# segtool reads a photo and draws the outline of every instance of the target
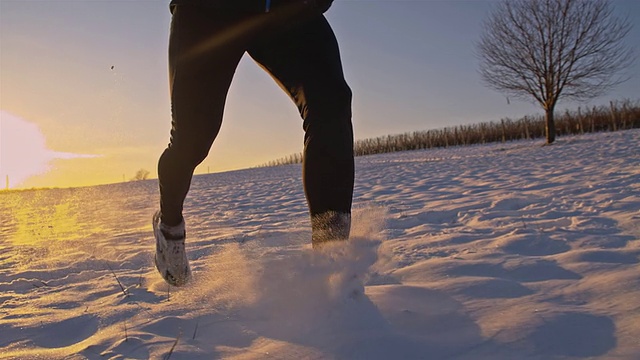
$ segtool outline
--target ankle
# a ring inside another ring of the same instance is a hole
[[[350,213],[342,213],[331,211],[320,214],[312,215],[311,219],[312,229],[312,244],[317,244],[329,241],[347,240],[349,238],[351,222],[351,217]]]
[[[177,225],[171,226],[166,224],[162,222],[160,222],[159,228],[167,240],[181,240],[185,238],[186,234],[185,224],[184,220]]]

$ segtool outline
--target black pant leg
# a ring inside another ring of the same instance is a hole
[[[271,75],[290,96],[296,104],[303,119],[304,137],[303,181],[310,212],[313,216],[329,212],[350,213],[351,209],[354,181],[354,166],[353,137],[351,103],[352,93],[344,78],[338,45],[334,33],[323,15],[317,12],[305,16],[303,21],[297,21],[295,25],[283,27],[270,33],[248,49],[248,53]]]
[[[162,222],[169,225],[176,225],[182,221],[183,203],[188,192],[195,167],[205,159],[220,129],[226,97],[236,68],[245,50],[249,37],[247,23],[251,21],[247,15],[221,12],[214,9],[183,5],[174,6],[169,43],[169,77],[171,98],[172,124],[170,143],[159,159],[158,172],[160,186]]]

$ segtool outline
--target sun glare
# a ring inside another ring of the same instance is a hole
[[[37,126],[3,110],[0,114],[0,173],[4,179],[8,176],[8,187],[12,188],[18,185],[31,176],[45,173],[48,169],[48,163],[53,158],[51,153],[46,147],[46,143],[45,138]]]
[[[81,155],[69,153],[56,152],[47,148],[45,137],[40,130],[37,125],[5,111],[0,111],[0,174],[4,187],[14,188],[25,182],[30,177],[46,173],[50,170],[50,162],[55,159],[66,159],[82,157],[95,157],[91,155]]]

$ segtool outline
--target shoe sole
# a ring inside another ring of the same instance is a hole
[[[168,269],[163,272],[158,264],[157,258],[157,254],[155,257],[154,255],[154,263],[156,268],[165,281],[166,282],[170,285],[177,287],[180,287],[186,285],[189,281],[191,277],[190,272],[189,274],[184,281],[180,281],[174,276],[170,273]]]

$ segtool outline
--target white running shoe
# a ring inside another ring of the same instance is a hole
[[[161,275],[168,284],[178,287],[186,284],[191,277],[191,272],[185,248],[185,240],[186,234],[184,221],[179,225],[170,227],[161,223],[159,210],[153,217],[153,228],[156,244],[155,265]]]

